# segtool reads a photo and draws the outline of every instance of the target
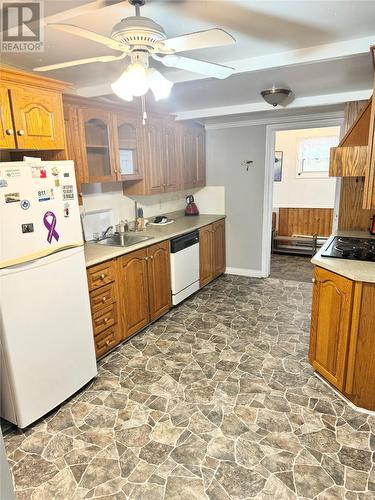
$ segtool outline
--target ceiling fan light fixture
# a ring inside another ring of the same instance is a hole
[[[275,107],[277,106],[287,99],[290,95],[292,91],[290,89],[280,88],[270,88],[272,89],[268,89],[261,91],[261,95],[266,102],[271,105]]]
[[[148,76],[150,88],[154,95],[156,101],[159,101],[161,99],[167,98],[169,95],[174,83],[168,80],[158,71],[154,69],[150,68],[148,71]]]
[[[133,96],[141,96],[147,93],[150,87],[147,75],[146,69],[140,62],[136,62],[129,65],[128,67],[118,80],[110,86],[116,95],[125,100],[129,101],[133,100]]]

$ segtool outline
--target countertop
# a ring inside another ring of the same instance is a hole
[[[375,239],[375,236],[370,235],[369,232],[361,231],[338,231],[333,233],[317,254],[313,257],[311,261],[313,264],[331,271],[355,281],[375,283],[375,262],[369,262],[335,258],[323,257],[321,255],[329,245],[335,236],[344,236],[362,238],[370,238]]]
[[[144,231],[137,233],[132,232],[129,234],[139,234],[143,236],[152,236],[152,239],[141,242],[137,244],[126,247],[107,246],[89,242],[85,243],[84,249],[85,253],[86,268],[137,250],[141,249],[162,241],[170,239],[203,227],[226,217],[225,215],[214,215],[184,216],[183,213],[166,214],[174,218],[174,223],[163,226],[148,226]]]

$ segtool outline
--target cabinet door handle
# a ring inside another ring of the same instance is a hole
[[[100,275],[100,277],[103,281],[106,277],[106,273],[105,275],[104,273]]]
[[[14,130],[10,128],[8,129],[6,129],[6,134],[10,136],[14,135]]]
[[[109,340],[105,340],[107,341],[105,342],[107,347],[110,345],[110,341]]]
[[[108,323],[109,319],[110,318],[106,317],[104,319],[103,317],[103,321],[106,325]]]
[[[145,257],[145,261],[148,261],[148,257]]]
[[[150,259],[153,260],[153,256],[151,254]]]
[[[118,171],[115,167],[114,172],[116,175],[118,172]]]
[[[105,296],[102,298],[102,302],[105,303],[107,299]]]
[[[311,283],[316,283],[316,278],[313,277],[311,281],[313,282]]]
[[[23,129],[21,129],[17,131],[17,133],[19,136],[23,136],[25,133]]]

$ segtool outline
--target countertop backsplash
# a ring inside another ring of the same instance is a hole
[[[88,184],[82,185],[83,201],[83,205],[81,212],[112,208],[115,223],[122,219],[130,220],[134,220],[134,201],[138,201],[138,207],[142,207],[144,212],[144,217],[147,218],[184,209],[186,205],[185,199],[188,194],[193,194],[201,213],[210,214],[221,213],[225,213],[225,206],[224,187],[220,186],[211,186],[183,191],[146,196],[134,196],[130,197],[123,194],[122,185],[118,183],[108,183],[104,184]]]

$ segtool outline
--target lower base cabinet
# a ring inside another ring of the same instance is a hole
[[[311,324],[309,359],[313,368],[357,406],[370,410],[375,410],[375,327],[375,283],[356,282],[320,267],[315,267],[313,280],[314,284]]]
[[[169,248],[169,240],[126,255],[118,259],[120,268],[119,275],[119,286],[120,290],[122,319],[125,333],[125,338],[132,335],[167,312],[171,307],[170,253]]]
[[[114,260],[91,267],[87,271],[93,327],[95,348],[97,358],[102,356],[118,344],[122,339],[118,322],[119,314],[119,307],[118,292],[116,276],[116,263]]]
[[[95,345],[97,358],[101,357],[123,340],[133,335],[153,321],[165,314],[171,307],[170,257],[168,240],[140,250],[135,251],[108,262],[91,267],[87,270]]]
[[[205,226],[199,230],[200,250],[200,287],[203,287],[220,275],[224,273],[226,265],[225,252],[225,220],[223,219],[212,224]]]

